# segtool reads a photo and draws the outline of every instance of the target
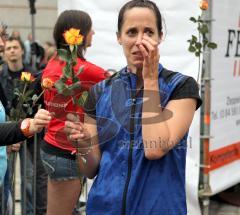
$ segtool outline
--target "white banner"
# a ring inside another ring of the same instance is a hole
[[[235,184],[240,182],[240,132],[240,92],[239,88],[240,84],[240,0],[213,0],[213,6],[212,17],[214,20],[212,27],[212,40],[218,44],[218,49],[212,52],[211,61],[212,80],[211,93],[211,120],[210,133],[213,137],[210,142],[210,162],[211,166],[210,177],[210,186],[213,193],[217,193]]]
[[[197,78],[198,62],[194,56],[188,52],[188,45],[187,41],[195,31],[195,27],[189,20],[190,16],[196,16],[200,14],[199,7],[198,8],[199,0],[188,1],[190,0],[174,0],[172,1],[155,1],[161,10],[164,21],[164,40],[160,47],[160,60],[164,67],[181,72],[194,77]],[[79,9],[88,12],[92,18],[93,22],[93,28],[96,34],[94,35],[92,47],[87,50],[87,54],[86,56],[88,60],[107,69],[113,69],[118,70],[126,65],[125,59],[120,45],[118,45],[116,36],[118,11],[127,0],[119,0],[115,1],[109,0],[102,1],[96,0],[90,0],[86,1],[80,0],[58,0],[58,7],[59,13],[67,9]],[[200,215],[198,199],[199,169],[200,152],[199,141],[200,115],[198,110],[195,116],[189,136],[188,146],[186,178],[186,182],[188,205],[188,214]]]

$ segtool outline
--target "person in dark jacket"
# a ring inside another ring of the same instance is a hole
[[[5,62],[2,67],[2,70],[0,74],[0,83],[2,86],[4,94],[7,99],[7,106],[5,106],[6,114],[11,118],[9,119],[15,121],[28,117],[32,117],[37,110],[38,104],[31,108],[34,109],[31,111],[23,105],[19,106],[19,99],[16,93],[13,93],[17,90],[23,92],[25,85],[21,80],[24,71],[25,73],[30,73],[34,77],[34,81],[28,84],[26,91],[28,93],[33,92],[28,96],[31,97],[35,94],[40,95],[42,91],[41,84],[41,72],[37,71],[30,66],[24,64],[23,60],[24,52],[24,46],[22,42],[19,38],[10,37],[5,41],[4,54],[4,58]],[[26,186],[27,190],[27,201],[26,213],[32,213],[34,204],[32,187],[32,177],[33,173],[32,168],[34,157],[34,138],[28,138],[27,141],[27,156],[24,155],[23,147],[19,143],[17,148],[12,145],[8,147],[9,151],[19,151],[20,158],[21,174],[22,182],[23,180],[24,168],[23,166],[25,158],[27,164],[25,169],[27,174]],[[36,162],[36,213],[41,214],[46,214],[47,200],[47,174],[43,166],[40,155],[40,143],[44,133],[39,133],[37,137]],[[32,106],[32,101],[28,101],[26,105]],[[44,105],[42,101],[41,105]]]
[[[0,123],[0,146],[10,145],[11,144],[22,141],[33,136],[36,132],[37,133],[41,132],[44,127],[47,126],[51,119],[51,115],[50,114],[47,110],[41,109],[36,113],[36,114],[34,118],[27,118],[23,120],[21,120],[17,122],[12,122]]]

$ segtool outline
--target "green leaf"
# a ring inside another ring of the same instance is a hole
[[[195,17],[194,17],[190,17],[190,21],[194,22],[195,24],[197,21]]]
[[[217,44],[213,42],[210,42],[206,45],[211,49],[216,49],[217,48]]]
[[[198,39],[195,35],[192,35],[192,41],[196,42]]]
[[[81,67],[80,65],[78,72],[77,71],[76,76],[78,76],[83,72],[84,68],[83,64]]]
[[[15,91],[14,94],[15,95],[19,97],[21,94],[21,92]]]
[[[63,83],[67,83],[65,82],[69,79],[67,77],[63,76],[60,78]]]
[[[202,48],[202,44],[200,42],[196,42],[195,47],[196,45],[196,48],[200,50]]]
[[[83,106],[88,96],[88,92],[86,91],[84,91],[79,99],[77,103],[79,106]]]
[[[69,61],[71,57],[68,51],[64,49],[58,49],[57,51],[58,55],[63,61],[68,62]]]
[[[35,93],[32,97],[33,102],[37,100],[38,98],[38,97]]]
[[[189,42],[189,46],[194,46],[194,42],[195,43],[193,40],[189,40],[186,42]]]
[[[71,68],[69,65],[66,65],[63,70],[64,72],[64,77],[67,79],[72,77],[72,73]]]
[[[30,97],[25,97],[24,100],[24,102],[28,102],[32,101],[32,98]]]
[[[75,76],[72,78],[73,84],[78,83],[80,87],[80,79],[77,77]]]
[[[25,97],[27,97],[31,95],[34,91],[32,90],[27,90],[29,91],[25,92]]]
[[[189,46],[188,50],[191,52],[195,52],[196,50],[196,48],[192,46]]]
[[[199,57],[201,52],[195,52],[195,56],[198,57]]]
[[[69,86],[68,85],[68,89],[72,91],[76,89],[80,88],[80,81],[77,82]]]
[[[208,26],[205,24],[203,24],[199,26],[198,29],[201,34],[205,34],[209,32],[208,30]]]
[[[73,60],[72,65],[73,67],[77,65],[77,62]]]
[[[59,79],[57,82],[56,81],[54,85],[57,90],[59,94],[63,94],[63,90],[64,91],[66,87],[64,83],[63,84],[62,79]]]

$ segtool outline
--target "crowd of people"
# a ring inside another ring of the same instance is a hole
[[[161,13],[155,3],[149,0],[130,0],[122,6],[118,14],[117,36],[116,41],[122,48],[127,64],[118,72],[109,77],[108,71],[86,60],[85,53],[92,44],[92,38],[94,34],[91,17],[86,12],[78,10],[66,10],[60,14],[54,27],[53,34],[56,49],[62,49],[71,54],[71,49],[66,44],[63,33],[72,28],[79,29],[84,40],[77,48],[77,62],[73,67],[82,84],[87,83],[88,96],[83,106],[76,111],[72,100],[68,100],[54,88],[45,91],[39,103],[42,109],[37,109],[25,119],[16,122],[0,124],[0,145],[8,145],[21,141],[26,138],[30,154],[33,141],[29,137],[38,132],[37,155],[37,175],[40,180],[36,182],[38,187],[36,214],[72,214],[81,193],[83,178],[95,179],[88,195],[86,210],[86,214],[187,214],[185,183],[186,143],[189,129],[195,112],[201,105],[201,100],[197,83],[193,78],[167,69],[161,64],[159,47],[162,41],[163,34]],[[41,83],[46,77],[55,83],[61,78],[65,64],[54,48],[43,53],[49,53],[40,60],[36,70],[32,70],[29,55],[38,53],[30,34],[23,45],[19,35],[5,37],[6,29],[2,27],[1,31],[3,60],[2,70],[0,74],[1,94],[1,101],[8,115],[16,103],[16,99],[13,90],[13,79],[19,79],[22,72],[28,70],[36,78],[29,87],[33,93],[42,94]],[[83,67],[83,71],[79,73],[79,67]],[[49,42],[46,46],[53,46]]]
[[[21,79],[22,73],[27,72],[31,74],[35,79],[28,87],[29,92],[32,91],[31,95],[35,94],[39,95],[42,91],[41,84],[41,68],[44,68],[47,63],[47,59],[50,58],[50,52],[47,56],[48,48],[52,48],[56,49],[54,44],[48,42],[49,46],[41,53],[36,51],[36,46],[40,50],[44,50],[42,46],[37,43],[32,41],[28,45],[27,41],[23,42],[19,31],[13,31],[9,37],[6,26],[2,25],[1,28],[1,61],[0,84],[0,94],[2,122],[6,120],[17,120],[13,113],[19,110],[18,104],[20,99],[16,96],[16,88],[21,92],[25,86],[19,81]],[[33,191],[32,187],[33,181],[33,160],[36,158],[36,214],[46,214],[47,196],[47,175],[42,164],[40,156],[40,143],[43,136],[43,132],[38,134],[37,137],[38,144],[37,145],[36,155],[34,158],[34,138],[28,138],[26,143],[27,149],[25,155],[22,139],[23,135],[18,136],[19,132],[10,134],[15,131],[16,125],[6,124],[1,132],[2,143],[9,146],[0,148],[3,153],[1,164],[3,167],[3,172],[0,176],[4,177],[1,191],[5,193],[4,198],[1,197],[1,208],[3,207],[10,215],[12,206],[10,202],[15,188],[9,182],[14,178],[15,161],[15,156],[12,156],[19,152],[21,172],[21,199],[26,199],[26,201],[21,203],[26,205],[24,213],[27,214],[33,214]],[[33,117],[37,110],[37,104],[33,113],[29,113],[27,109],[23,109],[26,117]],[[39,58],[39,62],[34,65],[32,63],[32,58],[37,56]],[[13,141],[15,134],[16,138],[20,137],[20,141]],[[7,167],[6,175],[4,170],[4,166]],[[26,190],[26,197],[24,197],[24,190]],[[43,105],[43,100],[39,102]],[[30,34],[28,38],[30,40]],[[55,53],[51,53],[52,56]]]

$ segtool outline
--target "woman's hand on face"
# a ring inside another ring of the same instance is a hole
[[[145,34],[144,33],[141,44],[139,44],[139,48],[142,53],[144,59],[143,64],[143,72],[142,70],[143,76],[143,80],[149,80],[147,79],[154,80],[158,80],[158,68],[160,56],[158,47],[159,43],[154,40]]]
[[[51,119],[52,118],[50,113],[48,113],[50,112],[44,109],[39,109],[37,113],[35,115],[33,119],[30,119],[30,132],[33,133],[37,133],[41,131],[45,126],[47,126]]]

